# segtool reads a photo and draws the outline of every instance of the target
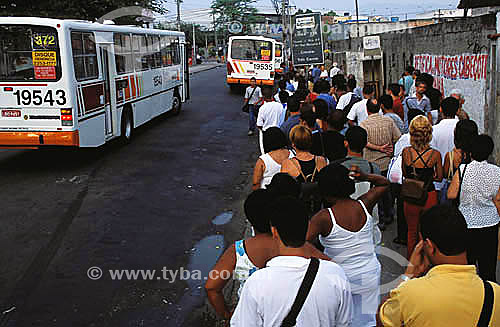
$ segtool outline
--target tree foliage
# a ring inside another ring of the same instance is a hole
[[[250,23],[255,22],[256,18],[257,9],[253,5],[257,0],[213,0],[211,7],[212,13],[215,17],[215,23],[217,27],[225,26],[231,22],[237,21],[245,25]]]
[[[160,13],[166,13],[164,5],[167,0],[87,0],[83,1],[77,0],[8,0],[2,2],[7,4],[0,4],[0,16],[29,16],[59,18],[67,18],[94,21],[103,16],[115,10],[127,7],[137,6]],[[123,17],[126,21],[130,22],[131,17]],[[117,18],[118,22],[121,18]]]
[[[331,10],[329,12],[324,15],[327,16],[337,16],[337,13],[335,11]]]

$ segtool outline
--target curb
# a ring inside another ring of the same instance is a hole
[[[222,65],[216,65],[218,66],[214,66],[199,70],[195,72],[191,72],[188,74],[192,75],[202,72],[218,68],[218,67],[222,67]]]

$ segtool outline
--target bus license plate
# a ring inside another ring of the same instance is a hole
[[[21,111],[19,110],[2,110],[2,117],[21,117]]]

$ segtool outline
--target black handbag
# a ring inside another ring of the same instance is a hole
[[[257,88],[257,85],[252,92],[249,98],[248,97],[248,101],[243,105],[242,110],[243,112],[248,113],[249,113],[249,109],[250,105],[249,102],[250,100],[253,96]]]
[[[418,179],[417,178],[416,168],[414,166],[415,163],[419,158],[424,162],[425,168],[428,168],[427,163],[423,160],[422,155],[417,153],[418,157],[414,160],[412,160],[412,164],[413,171],[415,178],[404,178],[402,183],[400,197],[405,201],[412,204],[420,206],[424,206],[426,204],[428,197],[428,188],[433,181],[432,178],[425,182]]]

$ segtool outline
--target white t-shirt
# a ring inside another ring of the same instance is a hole
[[[258,86],[256,86],[255,91],[253,90],[255,89],[250,86],[248,87],[247,88],[245,94],[245,99],[249,99],[249,100],[248,104],[256,104],[260,98],[262,98],[261,88]],[[251,94],[252,95],[252,98],[250,99]],[[252,93],[252,91],[253,92],[253,96]]]
[[[334,68],[331,68],[330,73],[330,77],[332,77],[332,78],[340,72],[340,68],[336,67],[332,67]]]
[[[260,107],[259,111],[256,124],[258,127],[262,127],[262,130],[265,131],[270,127],[279,127],[281,120],[283,111],[285,110],[281,104],[277,102],[266,102]]]
[[[336,107],[336,109],[342,110],[347,106],[348,106],[354,93],[352,92],[348,92],[340,97]]]
[[[455,146],[454,141],[454,131],[459,119],[443,119],[442,121],[433,127],[433,136],[430,144],[432,148],[438,150],[441,154],[442,160],[444,164],[445,157],[446,153],[451,151]]]
[[[353,105],[347,117],[349,120],[356,121],[357,118],[357,123],[358,125],[362,122],[368,118],[367,104],[368,100],[369,99],[364,99],[360,101]],[[379,115],[383,115],[383,113],[380,109],[379,114]]]
[[[231,320],[231,327],[280,326],[290,310],[308,267],[310,260],[302,257],[290,256],[279,256],[268,261],[266,268],[258,270],[251,275],[245,284],[240,298]],[[350,285],[343,270],[338,264],[328,261],[320,260],[319,269],[310,291],[298,316],[296,326],[300,327],[313,326],[317,327],[344,326],[351,326],[353,307]]]

